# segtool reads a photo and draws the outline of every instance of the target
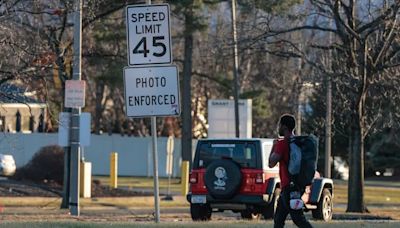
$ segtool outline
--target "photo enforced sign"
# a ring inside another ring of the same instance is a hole
[[[169,4],[161,4],[159,5],[151,5],[129,6],[126,9],[127,32],[128,48],[128,62],[129,66],[155,64],[166,64],[172,62],[171,46]]]
[[[155,66],[151,67],[144,67],[124,68],[125,100],[127,116],[132,117],[157,116],[176,116],[180,114],[179,86],[178,71],[176,66]]]

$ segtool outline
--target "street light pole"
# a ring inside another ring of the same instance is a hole
[[[237,42],[236,21],[236,0],[231,0],[231,6],[232,14],[231,12],[232,20],[232,26],[233,46],[234,67],[234,97],[235,125],[235,134],[238,139],[240,137],[239,130],[239,110],[238,106],[239,94],[238,65],[238,57]]]
[[[76,107],[72,108],[71,119],[70,141],[71,145],[71,159],[70,170],[71,174],[70,195],[70,199],[69,203],[71,215],[78,216],[80,215],[79,204],[79,193],[80,185],[79,181],[80,171],[80,138],[79,134],[81,107]],[[74,35],[74,41],[73,46],[74,50],[73,69],[73,80],[81,80],[81,44],[82,38],[81,34],[82,28],[82,4],[81,0],[75,0]]]

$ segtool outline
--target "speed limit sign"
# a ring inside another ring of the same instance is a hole
[[[156,4],[154,5],[140,5],[128,6],[126,9],[127,44],[128,48],[128,62],[129,66],[155,64],[168,64],[172,62],[170,27],[170,21],[169,4]]]

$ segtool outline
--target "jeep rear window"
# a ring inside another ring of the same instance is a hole
[[[254,143],[236,143],[234,144],[230,143],[226,143],[214,142],[216,143],[204,142],[199,147],[199,151],[198,155],[197,164],[196,164],[198,168],[202,168],[202,167],[206,168],[212,161],[220,159],[231,159],[239,164],[242,168],[257,168],[257,158],[256,147]]]

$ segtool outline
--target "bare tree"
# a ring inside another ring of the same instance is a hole
[[[391,69],[400,66],[399,31],[399,15],[400,1],[383,1],[379,3],[373,3],[369,1],[354,1],[326,0],[324,1],[310,1],[310,12],[309,16],[318,15],[322,18],[317,24],[307,24],[287,29],[273,30],[267,31],[266,36],[276,36],[301,30],[317,31],[321,34],[334,33],[336,42],[332,45],[321,42],[311,46],[320,50],[333,50],[335,59],[332,75],[337,87],[337,93],[335,97],[343,100],[342,113],[349,133],[350,173],[348,192],[348,203],[347,212],[363,212],[367,211],[364,201],[364,152],[365,138],[383,117],[383,109],[379,108],[382,99],[392,99],[387,95],[394,93],[380,93],[376,92],[383,88],[397,91],[397,88],[385,86],[384,80],[397,80],[398,75],[391,75],[385,74]],[[334,26],[330,28],[328,21],[334,20]],[[318,65],[316,61],[310,61],[309,64]],[[326,73],[330,71],[322,68]],[[396,97],[400,95],[394,92]]]

